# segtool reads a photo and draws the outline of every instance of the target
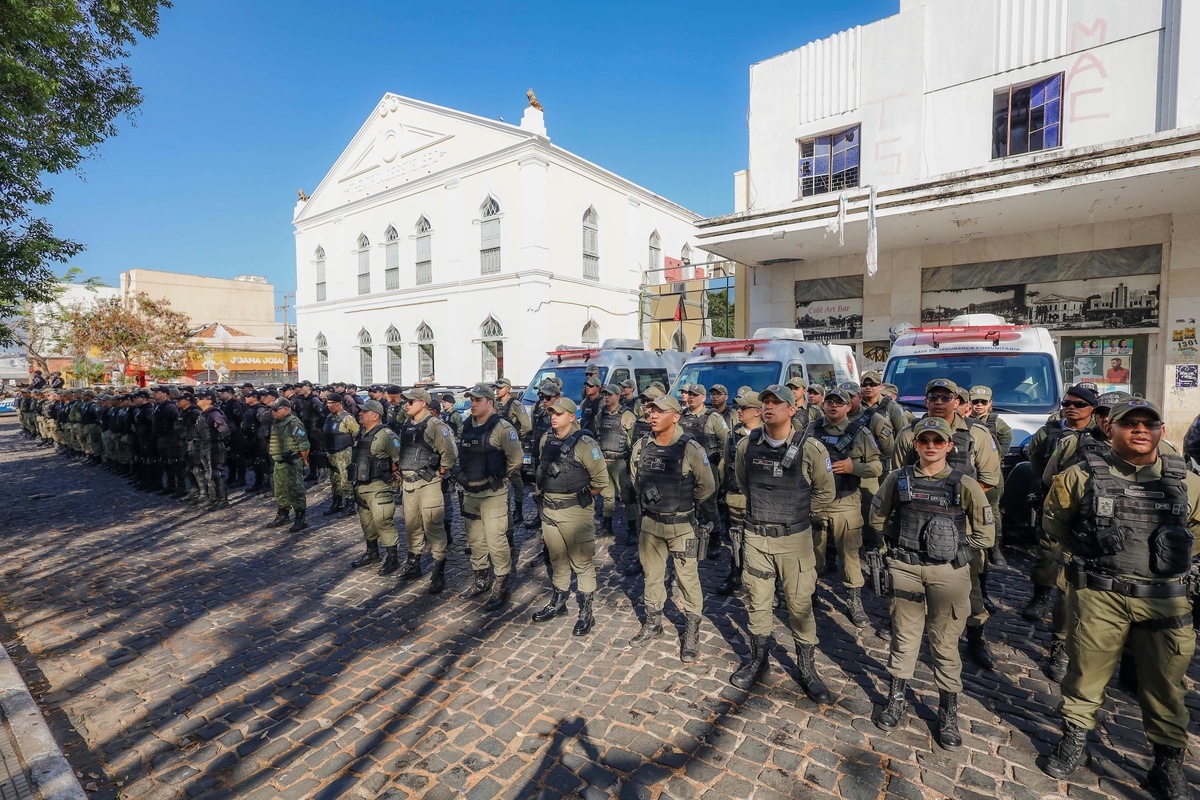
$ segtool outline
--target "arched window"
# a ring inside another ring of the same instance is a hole
[[[682,249],[680,259],[682,265],[681,274],[682,279],[691,279],[697,277],[702,277],[702,270],[700,275],[696,275],[694,270],[690,268],[692,261],[692,251],[689,245],[685,244]]]
[[[399,250],[399,237],[395,227],[389,226],[385,232],[385,289],[390,291],[400,289]]]
[[[481,207],[480,211],[481,215],[481,274],[494,274],[500,272],[501,264],[500,208],[497,200],[489,195]]]
[[[490,315],[481,326],[482,381],[490,383],[503,377],[503,331],[501,325]]]
[[[374,382],[373,373],[373,358],[372,339],[369,333],[365,329],[361,329],[358,335],[358,345],[360,352],[360,379],[363,385],[369,385]]]
[[[685,244],[681,251],[681,263],[686,266],[692,264],[692,251],[689,245]]]
[[[418,365],[418,383],[433,383],[435,372],[434,333],[429,325],[423,322],[417,329],[417,341],[419,354]]]
[[[647,283],[660,283],[662,279],[661,276],[661,240],[657,230],[651,234],[649,241],[649,248],[647,268]]]
[[[328,345],[327,340],[321,332],[316,338],[317,358],[317,367],[318,371],[317,382],[320,384],[327,384],[329,380]]]
[[[358,248],[357,252],[358,274],[358,295],[370,294],[370,244],[368,239],[365,234],[360,236],[357,242]]]
[[[388,351],[387,372],[387,379],[390,384],[401,384],[402,346],[401,336],[395,327],[391,325],[386,332],[385,340]]]
[[[585,347],[598,347],[600,343],[599,325],[593,320],[589,320],[585,325],[582,331],[582,342]]]
[[[326,266],[326,256],[323,247],[318,246],[314,254],[315,279],[316,299],[319,302],[327,299]]]
[[[598,219],[595,208],[590,207],[583,216],[582,233],[582,247],[583,275],[584,279],[599,280]]]
[[[425,216],[421,216],[418,220],[415,227],[416,234],[415,279],[416,285],[426,285],[432,283],[431,234],[431,224]]]

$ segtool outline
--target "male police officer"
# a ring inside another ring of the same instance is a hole
[[[725,452],[729,432],[721,415],[706,407],[705,402],[707,394],[705,386],[698,384],[683,386],[682,393],[686,406],[679,423],[683,430],[699,442],[705,449],[714,481],[719,481],[721,463]],[[717,504],[717,495],[715,493],[702,502],[700,517],[703,529],[707,531],[707,559],[716,559],[719,555],[721,520]]]
[[[344,408],[342,395],[330,392],[326,399],[328,412],[324,419],[321,434],[329,467],[332,499],[331,505],[323,514],[327,516],[342,512],[349,513],[355,509],[354,488],[348,475],[355,438],[360,433],[360,425]]]
[[[194,438],[199,464],[196,475],[201,484],[201,494],[209,499],[208,509],[229,508],[228,494],[224,466],[231,430],[225,417],[216,405],[216,394],[210,391],[201,391],[196,396],[197,405],[200,410],[200,417],[196,422]]]
[[[274,421],[270,431],[268,454],[273,464],[274,495],[278,513],[268,527],[279,527],[288,521],[289,509],[295,512],[295,518],[288,532],[298,532],[307,528],[304,477],[310,446],[307,434],[299,418],[292,414],[290,401],[278,398],[269,409]]]
[[[457,457],[457,449],[452,428],[430,411],[433,401],[427,390],[415,387],[402,394],[401,398],[406,408],[405,421],[400,430],[399,468],[403,484],[403,506],[408,553],[402,580],[412,580],[421,576],[420,558],[428,538],[433,562],[429,593],[438,595],[445,587],[444,577],[447,542],[444,529],[444,498],[442,490],[443,476],[453,468]],[[393,561],[396,557],[394,549],[388,551],[388,558]],[[385,562],[383,575],[393,570]]]
[[[459,454],[461,469],[457,477],[464,489],[463,513],[470,550],[474,581],[460,596],[467,600],[492,590],[484,610],[495,611],[505,604],[511,591],[512,551],[506,535],[509,524],[508,499],[509,477],[523,465],[523,454],[517,430],[495,412],[495,393],[487,384],[479,384],[465,393],[471,402],[471,418],[464,426]],[[489,562],[494,573],[494,580],[489,574]]]
[[[726,457],[724,463],[723,484],[726,488],[726,502],[729,513],[729,534],[731,542],[731,564],[729,573],[717,589],[718,595],[729,596],[742,587],[744,566],[744,523],[746,512],[746,496],[739,485],[736,474],[736,450],[742,439],[761,426],[762,402],[749,387],[742,387],[735,399],[738,420],[731,430],[727,443]]]
[[[496,393],[496,412],[515,428],[522,440],[531,434],[532,428],[530,418],[518,396],[512,392],[512,385],[510,379],[501,377],[490,385]],[[510,531],[518,523],[524,524],[523,506],[525,487],[519,470],[510,479],[512,491],[513,503]]]
[[[874,437],[883,459],[886,463],[892,458],[896,433],[888,416],[880,406],[872,406],[864,405],[861,386],[856,382],[848,381],[838,385],[850,396],[851,403],[847,418],[850,422],[854,422],[861,417],[865,417],[869,420],[867,424]]]
[[[1191,797],[1182,761],[1188,745],[1189,712],[1185,704],[1187,670],[1196,646],[1185,579],[1199,550],[1196,537],[1200,534],[1200,479],[1189,473],[1180,458],[1157,451],[1163,432],[1162,412],[1151,402],[1137,397],[1115,404],[1110,411],[1110,450],[1085,449],[1084,460],[1055,477],[1045,502],[1044,529],[1070,558],[1067,580],[1071,622],[1067,643],[1070,664],[1061,685],[1063,734],[1042,769],[1061,780],[1087,759],[1087,733],[1096,727],[1095,717],[1123,645],[1131,641],[1138,672],[1138,693],[1146,734],[1154,748],[1155,761],[1146,779],[1154,795],[1172,800]]]
[[[887,731],[896,730],[905,716],[907,683],[913,676],[924,630],[928,630],[934,677],[939,690],[938,741],[943,747],[954,748],[963,744],[957,721],[957,696],[962,687],[958,642],[971,607],[972,582],[969,568],[973,552],[981,552],[992,544],[994,514],[981,486],[972,478],[947,464],[947,457],[954,444],[954,432],[946,418],[932,414],[914,423],[910,445],[918,460],[888,475],[872,503],[870,517],[871,546],[886,545],[893,586],[891,604],[892,636],[887,667],[891,677],[887,704],[874,715],[875,726]]]
[[[638,633],[630,639],[629,646],[640,646],[663,634],[662,618],[666,597],[664,582],[668,553],[673,557],[686,622],[679,658],[686,664],[697,659],[703,598],[698,573],[698,560],[701,545],[696,530],[696,508],[716,493],[716,479],[703,446],[679,426],[681,408],[674,396],[664,395],[644,405],[650,416],[652,435],[634,442],[630,460],[631,479],[639,500],[642,517],[639,556],[645,575],[644,597],[646,616]]]
[[[380,562],[379,545],[383,546],[391,554],[395,553],[398,543],[398,534],[394,524],[395,496],[393,489],[399,452],[399,440],[395,432],[383,424],[384,408],[378,401],[367,400],[361,408],[359,416],[362,427],[354,447],[349,475],[355,487],[355,502],[366,545],[365,553],[350,564],[354,570]]]
[[[881,412],[890,423],[892,432],[900,432],[911,423],[906,419],[903,408],[899,403],[883,393],[882,375],[879,371],[869,370],[861,375],[862,404],[863,408]]]
[[[579,614],[572,635],[583,636],[591,631],[593,624],[593,597],[596,589],[595,550],[595,528],[592,507],[595,495],[600,493],[608,483],[609,477],[599,444],[576,425],[576,405],[571,399],[559,397],[550,407],[552,430],[538,442],[539,464],[536,480],[543,520],[543,539],[549,554],[552,594],[547,606],[531,615],[532,622],[544,622],[565,613],[572,573],[576,574]]]
[[[772,385],[757,395],[762,405],[763,426],[744,437],[738,446],[736,460],[737,483],[748,500],[744,529],[744,580],[749,596],[750,660],[730,677],[731,684],[746,690],[759,681],[768,668],[768,643],[773,624],[773,606],[776,578],[782,583],[789,614],[789,624],[797,650],[798,681],[815,703],[828,704],[832,698],[815,667],[815,649],[818,639],[811,603],[817,580],[812,531],[813,521],[825,519],[836,492],[830,462],[823,448],[809,436],[808,429],[796,430],[793,420],[797,399],[789,387]]]
[[[608,479],[605,483],[601,496],[604,501],[602,531],[613,536],[613,520],[618,493],[623,504],[627,530],[630,536],[635,536],[639,520],[637,508],[628,474],[628,460],[632,445],[631,435],[635,422],[634,414],[620,404],[620,388],[611,384],[603,389],[604,404],[595,421],[596,436],[606,464]]]
[[[593,374],[592,367],[588,371],[589,376],[584,384],[583,393],[583,399],[579,406],[580,412],[580,421],[581,429],[594,436],[594,423],[602,404],[601,393],[603,386],[597,374]]]

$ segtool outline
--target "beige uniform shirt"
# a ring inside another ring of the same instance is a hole
[[[404,487],[410,491],[441,480],[441,474],[452,468],[457,460],[457,449],[453,429],[439,417],[425,410],[420,418],[411,418],[412,424],[420,424],[426,417],[430,418],[424,429],[424,441],[439,457],[439,467],[441,472],[433,478],[427,480],[415,477],[418,473],[411,471],[405,471]]]
[[[847,416],[847,421],[852,422],[864,414],[872,413],[872,418],[867,427],[875,438],[878,449],[885,459],[891,459],[895,449],[895,432],[888,416],[884,413],[873,413],[864,404],[857,413],[851,411]]]
[[[877,488],[878,479],[883,473],[883,462],[880,450],[868,428],[864,427],[858,430],[851,443],[848,455],[852,462],[852,473],[871,489]],[[852,510],[859,509],[862,501],[859,492],[834,500],[830,507],[830,511]],[[823,428],[835,441],[846,432],[851,423],[848,417],[835,427],[826,420]],[[827,436],[814,427],[810,436],[824,442]]]
[[[967,542],[974,550],[983,550],[991,547],[994,543],[995,532],[993,511],[982,487],[974,478],[964,475],[961,484],[960,498],[968,522]],[[894,471],[886,477],[871,503],[868,526],[872,538],[881,542],[888,519],[899,509],[899,497],[898,488],[899,472]],[[918,465],[913,467],[915,475],[940,480],[949,476],[952,470],[948,466],[933,474],[926,472]]]
[[[686,446],[682,467],[682,475],[692,474],[694,479],[694,490],[693,495],[696,508],[717,491],[717,484],[704,448],[699,442],[694,439]],[[642,528],[644,532],[666,538],[672,538],[694,532],[694,527],[687,523],[663,524],[643,515]],[[634,442],[630,463],[630,474],[631,480],[636,492],[638,484],[638,460],[642,447],[652,436]],[[684,434],[682,428],[676,424],[668,444],[675,444]]]
[[[984,424],[978,423],[969,427],[972,439],[972,465],[976,472],[975,480],[985,487],[994,487],[999,485],[1002,479],[1001,460],[995,441]],[[905,429],[897,438],[893,459],[893,470],[909,464],[917,464],[918,458],[914,447],[915,433],[914,424]],[[968,427],[964,417],[955,413],[953,426],[955,433]]]

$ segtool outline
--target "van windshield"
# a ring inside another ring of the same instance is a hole
[[[782,364],[777,361],[764,362],[716,361],[712,362],[697,362],[684,365],[671,391],[678,398],[682,385],[698,383],[710,389],[714,384],[723,384],[728,391],[731,399],[736,395],[740,386],[747,385],[756,391],[761,391],[769,386],[780,382]]]
[[[901,402],[921,409],[925,408],[925,387],[929,381],[938,378],[948,378],[964,389],[983,384],[993,390],[993,408],[999,412],[1040,414],[1053,412],[1060,401],[1054,361],[1045,353],[973,354],[966,356],[899,356],[888,361],[883,381],[897,385]]]
[[[538,388],[545,379],[552,377],[557,377],[563,382],[562,395],[578,402],[583,394],[583,387],[586,380],[586,366],[582,364],[578,366],[545,368],[537,373],[521,397],[524,404],[536,403],[538,399]],[[603,384],[609,371],[608,367],[600,366],[599,371],[599,378]]]

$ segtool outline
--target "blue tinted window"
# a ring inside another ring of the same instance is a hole
[[[859,151],[860,125],[836,133],[801,142],[799,175],[801,196],[805,197],[859,186]]]

